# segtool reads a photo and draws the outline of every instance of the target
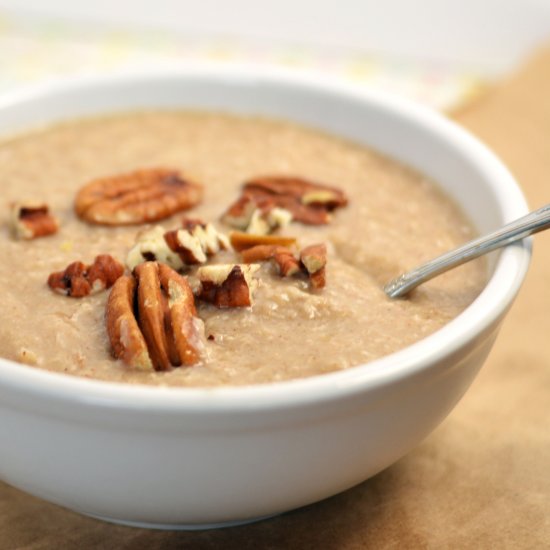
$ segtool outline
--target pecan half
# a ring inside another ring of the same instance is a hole
[[[288,247],[296,244],[296,239],[293,237],[288,237],[269,235],[258,235],[234,231],[230,233],[230,241],[232,246],[236,251],[240,251],[260,245],[274,245]]]
[[[168,217],[182,210],[188,209],[199,203],[203,194],[202,186],[186,179],[176,170],[159,168],[137,170],[133,172],[97,179],[87,184],[78,192],[75,202],[75,211],[80,218],[93,224],[112,225],[131,225],[155,221]]]
[[[204,352],[204,327],[202,322],[197,316],[193,294],[186,279],[167,266],[156,262],[146,262],[137,267],[133,276],[121,277],[113,287],[106,308],[106,324],[113,355],[131,367],[136,369],[165,371],[181,365],[193,365],[199,362]]]
[[[87,265],[79,261],[72,263],[63,271],[52,273],[49,277],[47,282],[51,289],[62,294],[72,297],[79,298],[110,288],[124,273],[124,266],[110,255],[100,255],[95,258],[93,264]]]
[[[127,365],[135,369],[149,371],[154,369],[145,340],[134,314],[134,302],[136,282],[133,276],[123,276],[117,280],[110,293],[107,303],[105,316],[108,336],[110,341],[112,354],[115,358],[120,359]]]
[[[199,298],[213,304],[217,307],[221,308],[240,307],[248,307],[252,305],[252,294],[258,284],[253,275],[258,271],[259,266],[254,264],[248,265],[219,264],[198,268],[197,275],[201,283],[201,287],[199,293]]]
[[[16,239],[29,240],[54,234],[58,231],[59,225],[57,219],[50,213],[49,208],[46,204],[29,204],[15,203],[11,205],[11,227],[13,235]]]

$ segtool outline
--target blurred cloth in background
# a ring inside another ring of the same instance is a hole
[[[492,80],[516,67],[521,60],[546,39],[550,40],[550,2],[543,0],[464,0],[460,2],[445,0],[386,0],[382,3],[368,0],[346,0],[324,3],[309,0],[272,2],[204,0],[198,3],[187,0],[95,0],[92,4],[63,0],[0,0],[0,92],[21,85],[70,75],[177,66],[183,63],[212,62],[227,64],[242,63],[283,67],[290,70],[309,71],[406,96],[441,110],[456,108],[476,96]]]

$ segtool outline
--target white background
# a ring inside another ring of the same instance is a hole
[[[273,42],[349,48],[370,53],[435,61],[493,74],[508,70],[542,42],[550,42],[550,0],[329,0],[279,0],[275,1],[241,0],[0,0],[0,8],[14,13],[41,14],[70,20],[164,29],[215,37],[223,36]]]

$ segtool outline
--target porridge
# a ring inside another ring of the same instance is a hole
[[[151,111],[107,116],[64,123],[0,141],[0,184],[4,204],[18,204],[15,235],[8,207],[2,210],[0,284],[3,290],[0,332],[0,356],[48,370],[111,381],[178,386],[240,385],[293,379],[349,368],[397,351],[442,327],[473,301],[486,281],[483,261],[472,262],[439,277],[416,290],[407,299],[389,300],[382,291],[383,284],[398,274],[473,237],[472,228],[457,207],[424,176],[365,147],[288,122],[215,113]],[[109,198],[110,192],[140,180],[138,195]],[[150,349],[155,338],[165,339],[159,349]],[[180,350],[177,334],[188,334]],[[147,195],[147,205],[131,200]],[[26,239],[34,226],[37,238]]]

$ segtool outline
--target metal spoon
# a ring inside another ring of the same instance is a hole
[[[522,239],[532,234],[550,228],[550,204],[541,208],[502,227],[494,232],[471,241],[407,272],[394,279],[384,286],[384,292],[391,298],[402,297],[421,284],[443,273],[489,252]]]

